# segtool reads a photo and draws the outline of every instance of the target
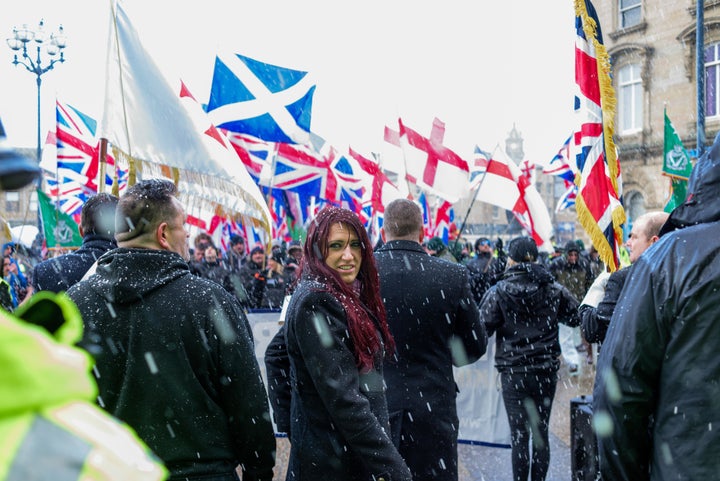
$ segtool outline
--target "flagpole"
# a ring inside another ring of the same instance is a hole
[[[704,34],[704,2],[698,0],[696,8],[696,16],[697,20],[696,27],[696,71],[697,93],[697,157],[700,158],[704,154],[706,141],[705,134],[705,85]]]
[[[487,173],[487,167],[484,173],[483,171],[482,177],[477,187],[470,204],[468,208],[460,228],[456,241],[456,245],[458,241],[457,239],[461,238],[468,218],[476,200],[481,187],[486,177]]]
[[[97,189],[98,193],[103,193],[105,189],[106,162],[108,140],[105,138],[100,138],[100,146],[98,160],[99,164],[97,184]]]

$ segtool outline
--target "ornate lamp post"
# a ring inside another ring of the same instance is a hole
[[[41,139],[41,76],[53,68],[57,62],[64,62],[64,49],[66,45],[66,37],[62,26],[48,36],[44,26],[44,21],[40,20],[38,27],[34,30],[25,25],[20,28],[13,28],[13,36],[7,39],[8,46],[15,52],[13,61],[14,65],[22,65],[30,72],[36,75],[37,91],[37,159],[40,163],[42,146]],[[32,51],[35,46],[35,52]]]

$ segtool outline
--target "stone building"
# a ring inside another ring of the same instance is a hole
[[[697,0],[666,1],[662,0],[593,0],[600,21],[604,42],[610,57],[614,85],[617,101],[617,114],[615,120],[615,138],[622,170],[624,202],[629,223],[647,210],[661,210],[668,199],[670,180],[662,175],[665,108],[686,149],[695,149],[697,144],[696,27]],[[705,137],[710,145],[720,127],[720,0],[705,0],[704,5],[704,31],[706,87]]]
[[[627,215],[626,232],[630,230],[633,220],[646,211],[663,209],[670,195],[670,179],[662,174],[664,133],[664,108],[686,148],[692,153],[697,147],[696,18],[697,7],[696,0],[682,0],[675,2],[664,0],[592,0],[600,21],[604,43],[608,51],[617,103],[615,122],[615,139],[621,165],[624,203]],[[706,0],[704,4],[705,86],[705,132],[706,146],[710,145],[720,129],[720,0]],[[549,209],[558,241],[575,237],[587,239],[585,232],[577,222],[574,209],[554,213],[554,206],[564,187],[550,176],[538,175],[536,186]],[[470,234],[481,230],[484,236],[494,232],[505,232],[506,216],[495,207],[484,203],[480,208],[474,207],[468,221]],[[513,126],[506,140],[506,153],[518,163],[523,160],[522,137]],[[464,211],[461,206],[456,211],[456,215]]]

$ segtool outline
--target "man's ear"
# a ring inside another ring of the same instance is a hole
[[[80,225],[78,225],[78,229],[80,236],[80,237],[84,237],[85,233],[84,235],[84,230],[82,226]]]
[[[424,229],[421,229],[418,236],[418,243],[422,244],[424,240]]]
[[[170,230],[168,222],[163,222],[158,225],[155,233],[156,237],[156,242],[160,245],[162,249],[167,250],[171,250],[170,244],[168,240],[169,232]]]
[[[381,238],[384,244],[385,243],[387,242],[386,238],[385,229],[383,228],[381,228],[380,231]]]

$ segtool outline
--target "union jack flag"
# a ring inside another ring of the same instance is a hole
[[[571,164],[570,145],[573,135],[571,134],[565,141],[554,157],[547,164],[543,166],[543,173],[560,177],[569,182],[574,182],[576,169],[573,168]]]
[[[245,166],[248,172],[255,181],[258,182],[264,166],[270,164],[273,151],[273,144],[249,135],[229,131],[222,129],[234,149]]]
[[[434,235],[442,238],[444,243],[447,245],[450,239],[451,230],[454,225],[454,210],[452,204],[447,201],[443,201],[437,209],[435,222]]]
[[[96,136],[97,121],[69,104],[56,100],[56,163],[54,179],[52,175],[47,176],[48,193],[58,204],[61,211],[78,219],[83,205],[87,199],[98,192],[99,160],[99,141]],[[126,170],[117,169],[113,158],[108,155],[105,160],[110,172],[106,172],[105,179],[106,186],[113,186],[113,172],[118,178],[120,192],[126,188],[128,175]]]
[[[358,174],[363,177],[362,183],[367,186],[363,200],[363,205],[369,202],[372,212],[384,213],[384,206],[388,203],[395,199],[403,197],[399,189],[392,183],[376,161],[370,159],[363,156],[349,147],[348,155],[357,162],[358,168]]]
[[[271,215],[273,220],[272,231],[272,239],[284,239],[288,241],[292,240],[292,236],[290,232],[288,221],[288,214],[284,192],[275,188],[273,192],[269,197],[269,204]]]
[[[492,157],[491,153],[481,149],[480,147],[476,145],[474,151],[474,155],[472,163],[470,165],[470,190],[472,191],[476,190],[486,174],[489,162]]]
[[[423,219],[423,223],[424,235],[426,238],[430,238],[434,236],[434,226],[429,204],[426,196],[424,192],[419,195],[417,200],[421,208]]]
[[[275,144],[273,161],[264,168],[269,170],[269,175],[261,174],[260,185],[296,192],[305,197],[312,196],[337,205],[343,205],[357,212],[361,207],[364,188],[362,181],[348,159],[333,148],[320,139],[316,145],[321,145],[320,152],[316,147],[296,144],[280,143]]]
[[[579,173],[578,191],[576,201],[578,220],[585,229],[603,261],[612,273],[620,267],[620,254],[619,249],[622,244],[623,232],[622,225],[625,221],[625,214],[621,201],[621,189],[620,166],[613,138],[612,120],[614,116],[615,99],[611,81],[609,56],[603,42],[599,21],[594,8],[590,0],[575,0],[576,24],[575,77],[579,90],[575,105],[581,120],[579,130],[573,135],[576,148],[576,163]]]
[[[566,209],[575,205],[576,201],[577,193],[577,186],[573,183],[566,181],[564,181],[566,191],[561,195],[556,205],[556,212]]]

